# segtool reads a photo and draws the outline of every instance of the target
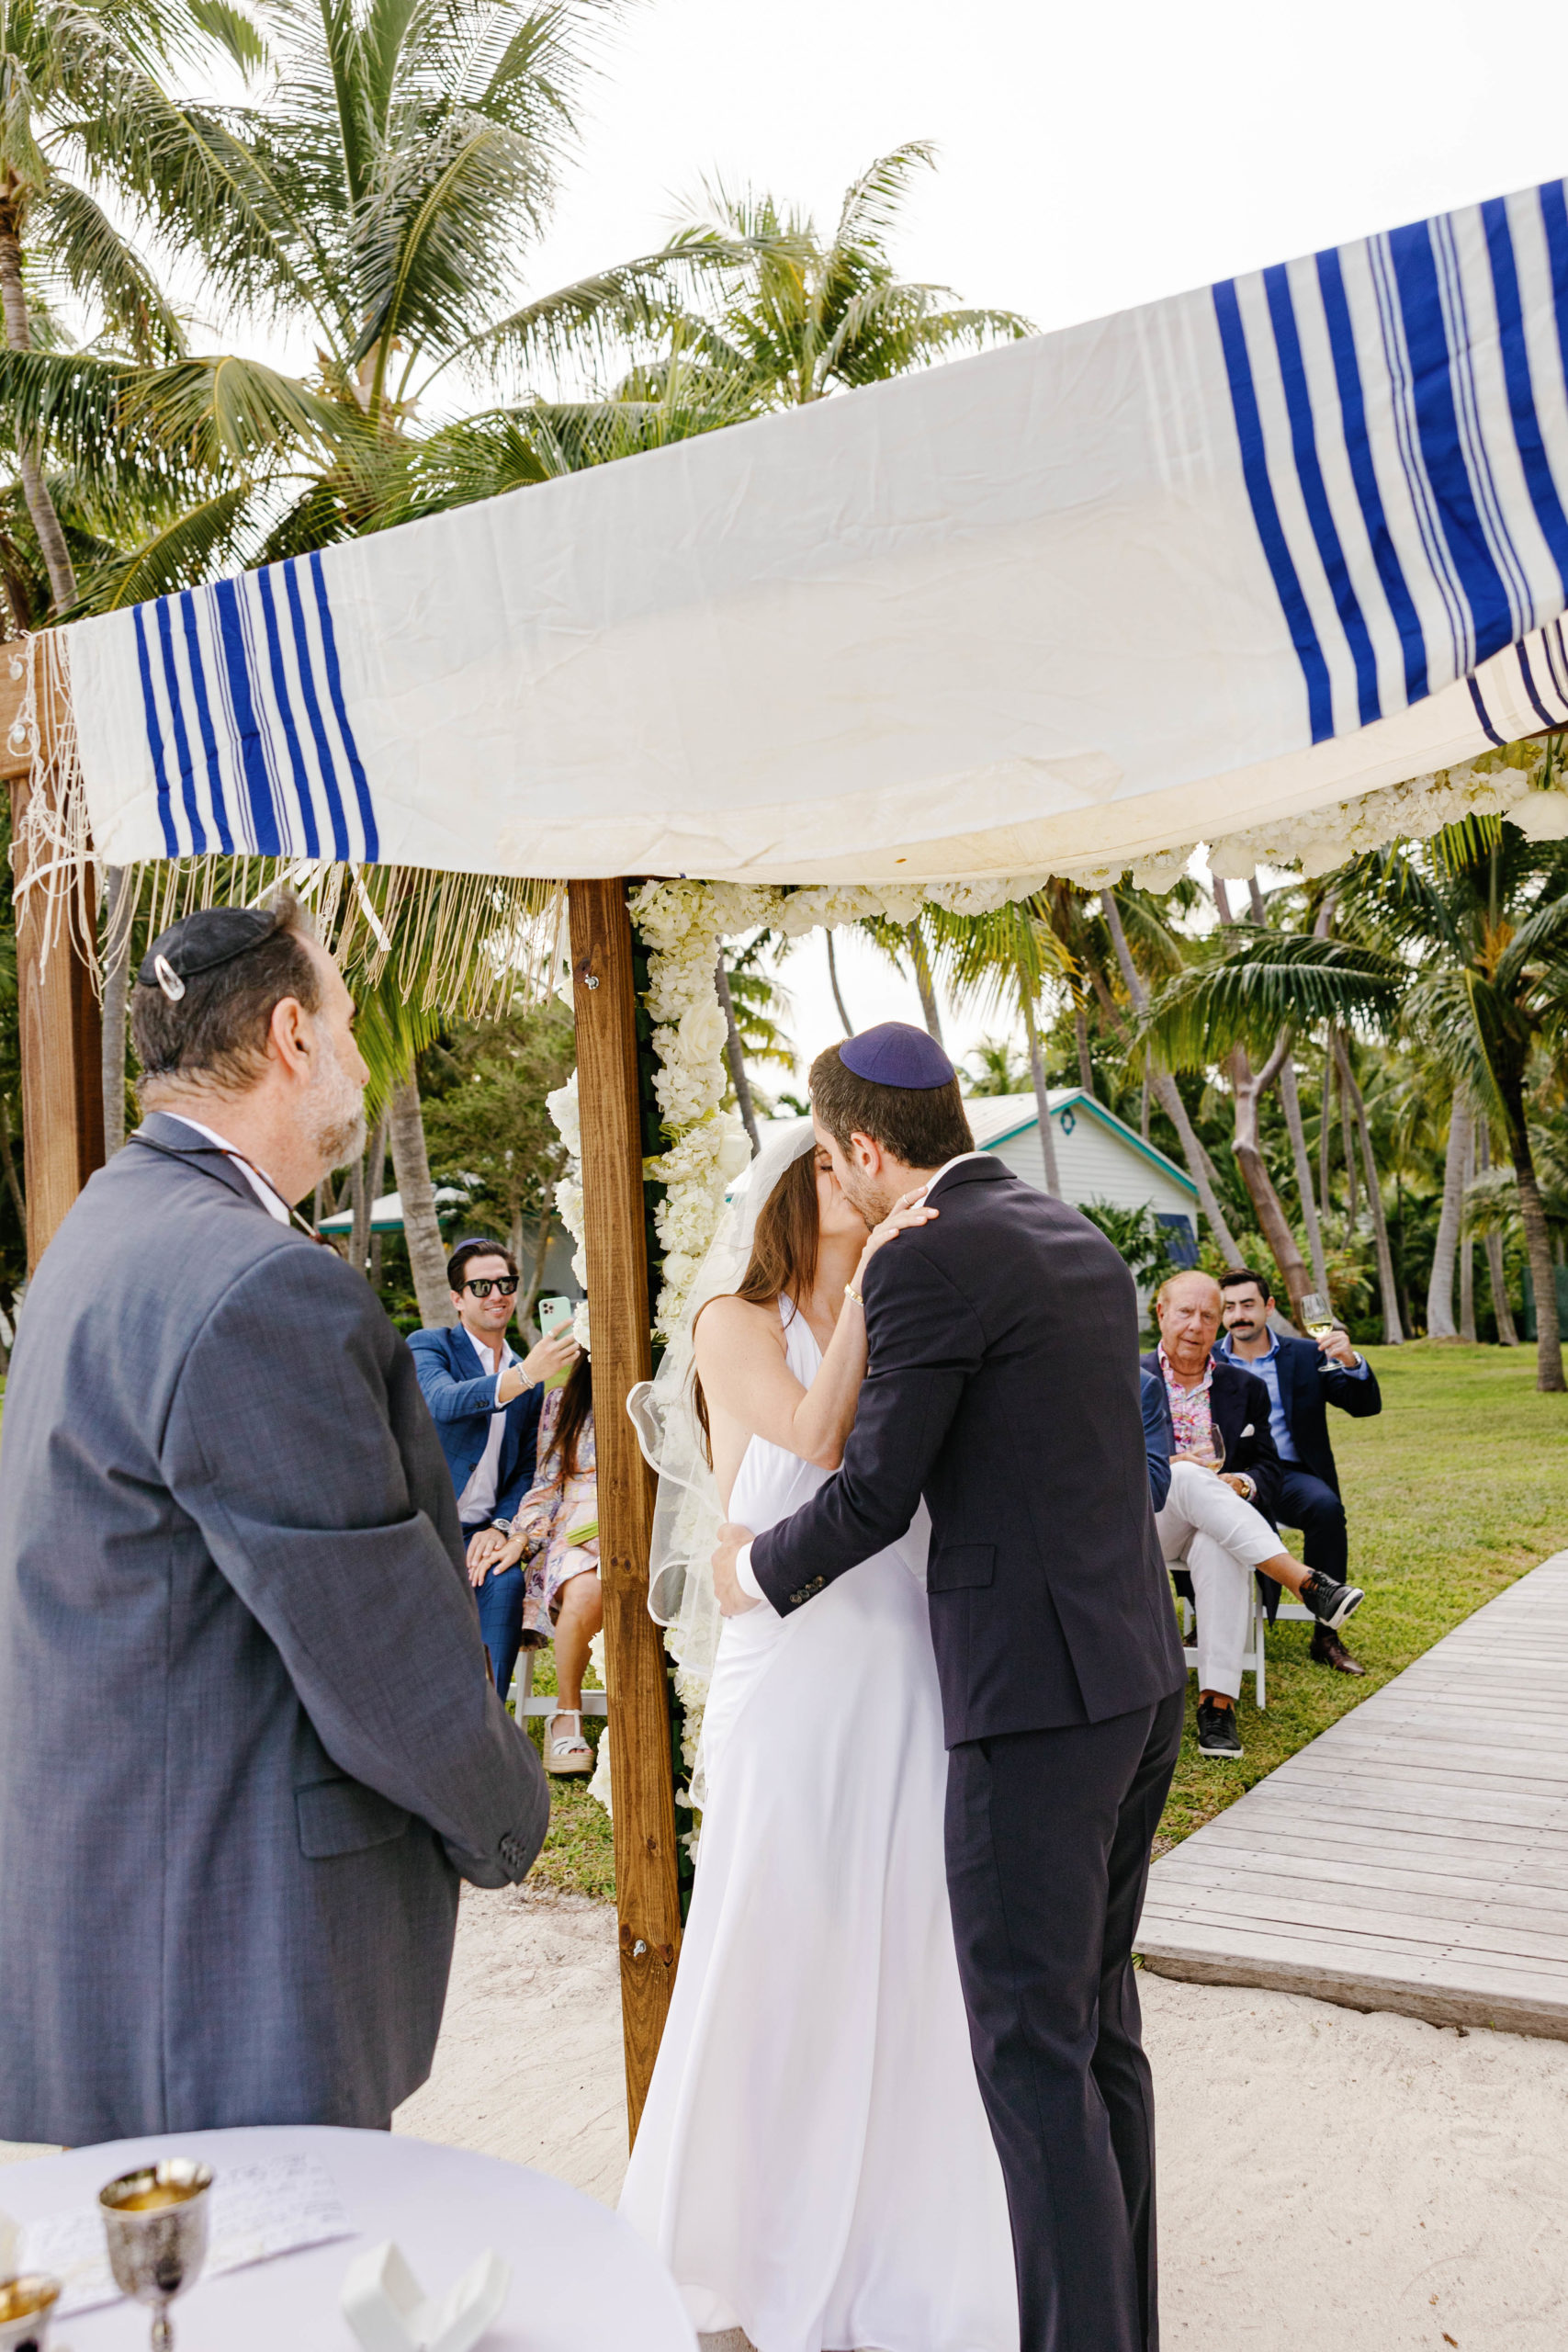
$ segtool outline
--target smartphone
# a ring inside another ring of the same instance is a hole
[[[548,1339],[564,1330],[570,1331],[575,1313],[575,1302],[563,1296],[547,1296],[539,1299],[536,1310],[542,1337]],[[542,1385],[547,1390],[564,1385],[570,1374],[569,1368],[547,1376]]]

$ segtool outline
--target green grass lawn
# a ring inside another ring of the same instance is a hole
[[[1378,1419],[1358,1422],[1332,1413],[1330,1425],[1349,1516],[1352,1574],[1369,1595],[1348,1631],[1349,1645],[1370,1670],[1364,1680],[1340,1676],[1308,1662],[1309,1626],[1282,1624],[1269,1636],[1269,1708],[1258,1713],[1247,1677],[1238,1718],[1247,1755],[1238,1763],[1201,1762],[1195,1750],[1190,1681],[1188,1733],[1160,1833],[1162,1849],[1188,1835],[1402,1669],[1462,1619],[1550,1553],[1568,1543],[1568,1398],[1536,1394],[1534,1348],[1506,1350],[1419,1341],[1399,1350],[1368,1350],[1382,1388],[1385,1408]],[[554,1782],[551,1828],[534,1876],[564,1889],[610,1900],[615,1891],[609,1821],[580,1781]],[[536,1687],[553,1689],[553,1657],[541,1655]]]
[[[1195,1686],[1190,1678],[1189,1727],[1156,1850],[1187,1836],[1413,1661],[1456,1624],[1568,1539],[1568,1398],[1536,1393],[1534,1347],[1509,1350],[1421,1340],[1398,1349],[1368,1349],[1384,1396],[1382,1416],[1359,1422],[1331,1411],[1330,1428],[1347,1504],[1352,1576],[1368,1596],[1345,1634],[1348,1644],[1369,1670],[1365,1679],[1344,1677],[1308,1661],[1309,1625],[1280,1625],[1269,1636],[1268,1708],[1258,1713],[1247,1675],[1237,1718],[1246,1758],[1227,1764],[1199,1759],[1194,1738]]]

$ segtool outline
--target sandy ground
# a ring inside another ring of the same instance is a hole
[[[1235,2352],[1554,2352],[1568,2340],[1568,2044],[1431,2028],[1393,2015],[1363,2016],[1294,1996],[1179,1984],[1145,1974],[1142,1984],[1159,2104],[1163,2334],[1167,2347],[1219,2344]],[[626,2158],[614,1914],[600,1905],[515,1890],[466,1896],[447,2017],[431,2082],[399,2112],[396,2128],[535,2165],[613,2202]]]
[[[1437,2029],[1388,2014],[1365,2016],[1291,1996],[1179,1984],[1145,1973],[1141,1979],[1159,2109],[1163,2335],[1168,2352],[1187,2344],[1250,2352],[1553,2352],[1568,2341],[1568,2044]],[[397,2127],[533,2163],[610,2201],[626,2159],[614,1913],[589,1904],[510,1892],[465,1899],[452,1996],[431,2083],[398,2114]]]

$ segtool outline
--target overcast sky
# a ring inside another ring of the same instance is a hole
[[[1568,164],[1559,94],[1568,62],[1568,12],[1538,0],[1193,0],[1066,6],[1056,0],[641,0],[604,40],[581,151],[536,271],[540,288],[655,245],[706,174],[769,188],[831,220],[842,189],[875,154],[913,137],[938,141],[942,160],[912,208],[899,262],[909,274],[951,284],[970,300],[1020,310],[1050,329],[1560,174]]]
[[[1259,0],[1064,6],[1059,0],[795,0],[784,9],[750,0],[643,0],[605,40],[584,113],[582,149],[530,277],[538,291],[659,244],[706,175],[769,189],[830,224],[843,189],[875,154],[913,137],[937,141],[941,165],[919,187],[894,256],[906,275],[953,286],[965,300],[1021,311],[1049,330],[1563,173],[1568,143],[1558,97],[1568,73],[1568,11],[1532,0],[1315,0],[1312,7]],[[840,1035],[819,935],[797,947],[779,975],[795,996],[795,1033],[805,1057]],[[857,1027],[886,1017],[919,1018],[917,997],[859,943],[840,933],[843,990]],[[964,1051],[987,1024],[950,1014],[950,1046]]]

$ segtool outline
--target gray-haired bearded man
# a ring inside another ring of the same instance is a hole
[[[37,1270],[12,1359],[0,1466],[0,1979],[6,1990],[0,2137],[74,2143],[228,2124],[304,2122],[380,2127],[428,2073],[446,1993],[460,1877],[492,1887],[523,1878],[542,1841],[548,1807],[541,1766],[491,1686],[464,1565],[453,1487],[406,1350],[363,1277],[293,1222],[288,1205],[362,1149],[364,1067],[342,978],[288,904],[275,911],[218,910],[188,917],[152,943],[132,995],[147,1118],[75,1203]]]

